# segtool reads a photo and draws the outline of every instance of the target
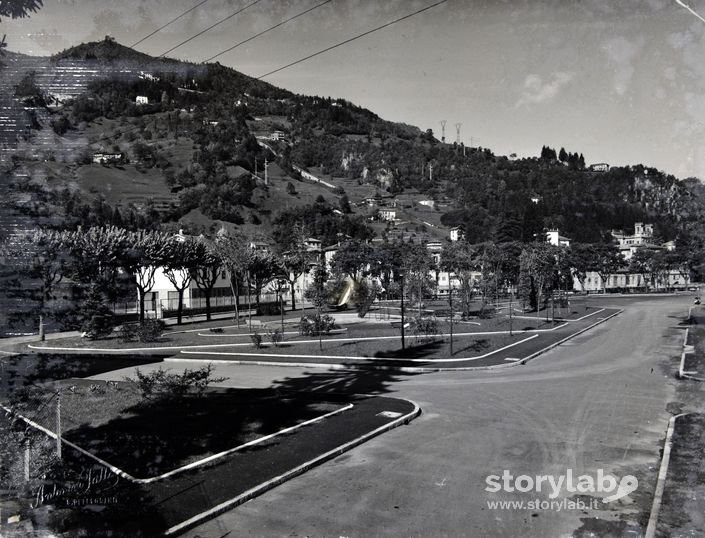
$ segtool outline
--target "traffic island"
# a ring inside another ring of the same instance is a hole
[[[399,398],[350,396],[296,392],[277,389],[211,389],[202,398],[186,402],[174,400],[168,405],[139,404],[125,383],[70,380],[57,384],[46,384],[44,397],[61,388],[63,407],[61,423],[63,461],[60,473],[45,481],[27,496],[23,518],[33,517],[57,532],[100,536],[111,530],[114,536],[149,536],[179,533],[245,501],[392,428],[408,423],[421,412],[414,403]],[[12,416],[32,430],[55,440],[57,429],[53,413],[37,413],[17,405]]]

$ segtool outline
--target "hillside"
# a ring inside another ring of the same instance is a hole
[[[7,135],[3,158],[6,189],[31,195],[32,203],[23,202],[22,215],[63,217],[65,225],[128,220],[172,227],[189,226],[207,231],[223,225],[238,227],[253,237],[269,238],[276,223],[288,222],[299,212],[325,211],[327,242],[352,231],[363,236],[412,237],[429,240],[445,238],[450,226],[463,226],[469,241],[530,241],[545,228],[557,228],[576,241],[599,242],[611,228],[630,228],[635,221],[654,222],[658,236],[667,241],[698,233],[703,195],[695,182],[680,181],[670,175],[638,165],[597,172],[585,168],[583,155],[545,148],[537,158],[517,160],[495,155],[487,148],[471,148],[438,142],[432,133],[404,124],[385,121],[373,112],[341,99],[294,94],[218,64],[198,65],[147,56],[107,38],[103,41],[78,45],[49,58],[14,57],[4,69],[9,115],[0,123]],[[372,220],[381,209],[396,211],[396,223]],[[114,155],[95,163],[97,153]]]

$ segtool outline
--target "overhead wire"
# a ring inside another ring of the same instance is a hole
[[[195,5],[169,21],[141,39],[130,45],[130,48],[133,48],[145,41],[154,35],[172,24],[189,13],[193,11],[204,4],[210,0],[203,0]]]
[[[221,19],[207,28],[197,33],[174,46],[163,53],[158,57],[163,57],[167,54],[175,50],[183,45],[204,34],[223,23],[241,13],[247,9],[261,2],[263,0],[254,0],[254,1],[237,10],[233,13]]]
[[[323,6],[333,1],[334,0],[326,0],[308,9],[274,25],[242,41],[202,61],[202,63],[209,62],[222,55],[233,50],[238,47],[255,39],[302,16]]]
[[[258,79],[262,79],[276,73],[325,53],[383,29],[402,21],[420,14],[448,1],[446,0],[441,0],[432,4],[406,15],[386,23],[345,40],[299,59],[276,69],[254,78]]]

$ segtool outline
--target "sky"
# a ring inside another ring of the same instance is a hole
[[[446,141],[457,140],[456,124],[460,124],[460,140],[467,145],[487,147],[499,155],[537,156],[543,144],[584,154],[587,163],[607,162],[611,165],[646,164],[683,178],[693,176],[705,179],[705,68],[705,0],[449,0],[433,9],[265,78],[268,82],[298,93],[343,98],[370,109],[383,118],[433,130],[440,139],[442,120],[446,120]],[[9,50],[45,56],[81,42],[111,37],[129,46],[202,0],[44,0],[44,8],[26,19],[0,21],[0,34],[6,34]],[[438,0],[335,0],[220,57],[216,61],[256,77],[430,4]],[[199,62],[261,31],[318,4],[323,0],[260,0],[237,15],[168,54],[173,57]],[[157,56],[255,0],[209,0],[204,4],[140,44],[136,49]]]

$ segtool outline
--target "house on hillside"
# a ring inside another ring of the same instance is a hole
[[[560,235],[558,229],[551,229],[546,232],[546,242],[554,246],[569,247],[571,240],[565,237]]]
[[[147,96],[143,96],[139,95],[137,97],[136,95],[135,103],[138,105],[144,105],[149,104],[149,100]]]
[[[455,226],[450,229],[449,233],[449,237],[451,241],[457,241],[461,240],[465,238],[465,235],[463,229],[459,226]]]
[[[380,209],[378,213],[379,219],[383,221],[392,222],[396,221],[396,210],[392,209]]]
[[[610,167],[607,163],[595,163],[588,166],[589,171],[594,172],[602,173],[607,172],[609,171]]]
[[[125,159],[125,154],[121,152],[97,152],[92,155],[92,162],[96,164],[116,164],[123,163]]]

